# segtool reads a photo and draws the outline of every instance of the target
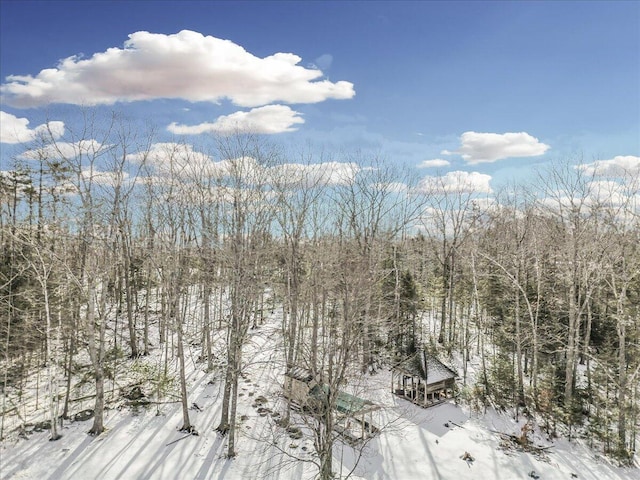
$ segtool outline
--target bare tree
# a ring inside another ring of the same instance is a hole
[[[628,416],[634,409],[633,401],[638,389],[631,387],[640,375],[640,361],[638,349],[629,339],[629,332],[633,332],[637,325],[638,310],[637,306],[638,292],[632,292],[640,276],[640,229],[638,223],[638,217],[633,215],[635,210],[637,214],[638,176],[627,173],[623,178],[623,183],[601,185],[596,194],[602,205],[605,214],[608,234],[616,240],[607,245],[606,254],[605,285],[615,301],[614,315],[617,337],[617,412],[618,455],[626,461],[630,461],[636,434],[635,422],[629,422]],[[628,431],[631,426],[631,435]]]
[[[465,180],[465,177],[458,175],[451,184],[450,177],[428,177],[424,179],[421,189],[426,196],[427,207],[423,213],[422,220],[422,227],[430,237],[439,241],[439,245],[435,250],[439,263],[443,292],[441,298],[440,325],[438,337],[438,343],[446,345],[450,354],[454,341],[455,334],[454,297],[458,250],[469,234],[474,211],[474,201],[479,195],[474,186]]]
[[[270,225],[273,213],[269,200],[268,180],[265,170],[272,163],[275,152],[263,144],[255,136],[238,134],[220,139],[218,147],[222,160],[217,166],[220,172],[218,187],[221,210],[220,219],[225,241],[221,257],[228,287],[230,311],[227,327],[227,360],[221,420],[217,430],[228,437],[227,457],[235,457],[236,415],[238,392],[238,378],[242,369],[242,349],[248,330],[253,323],[264,287],[261,277],[261,257],[268,242]]]
[[[543,208],[552,221],[548,224],[553,228],[549,233],[557,248],[558,266],[562,274],[562,279],[566,289],[566,313],[568,317],[568,327],[566,341],[566,360],[564,386],[564,405],[566,410],[570,411],[574,401],[575,376],[580,348],[580,335],[582,320],[595,285],[595,279],[600,267],[598,262],[602,257],[603,249],[600,232],[593,228],[597,223],[596,210],[590,204],[593,176],[589,176],[566,165],[550,169],[542,179],[544,191]]]

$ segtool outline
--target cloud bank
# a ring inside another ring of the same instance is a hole
[[[84,156],[90,158],[94,158],[105,152],[111,146],[102,144],[94,139],[82,140],[75,142],[55,142],[55,144],[49,144],[43,147],[28,150],[20,154],[18,158],[26,160],[36,160],[44,158],[51,159],[72,159]]]
[[[87,59],[74,56],[61,60],[56,68],[45,69],[36,75],[10,75],[0,89],[3,102],[19,108],[37,107],[55,103],[89,105],[110,104],[163,98],[182,99],[193,102],[219,102],[225,98],[242,107],[255,107],[279,102],[288,104],[321,102],[330,99],[349,99],[355,95],[353,84],[346,81],[332,82],[322,78],[322,71],[298,65],[302,59],[293,53],[277,53],[263,58],[257,57],[231,41],[203,35],[194,31],[184,30],[176,34],[165,35],[141,31],[130,34],[123,48],[110,48]]]
[[[604,176],[611,177],[623,177],[627,175],[640,175],[640,157],[631,155],[626,156],[617,156],[612,159],[606,160],[600,160],[585,164],[578,165],[576,168],[582,171],[588,175]]]
[[[212,123],[207,122],[191,126],[172,123],[166,128],[172,133],[182,135],[196,135],[205,133],[228,134],[242,133],[273,134],[295,131],[294,125],[305,123],[298,113],[287,106],[279,105],[270,105],[262,107],[255,108],[247,112],[241,111],[218,117],[216,121]]]
[[[25,143],[34,140],[42,135],[56,139],[60,138],[64,133],[64,122],[60,121],[53,121],[40,125],[33,129],[28,128],[29,120],[26,118],[20,118],[0,110],[0,143],[11,144]]]
[[[277,184],[306,188],[319,185],[348,185],[352,184],[356,176],[362,169],[357,163],[351,162],[339,162],[332,161],[323,163],[309,164],[288,163],[269,168],[270,174]]]
[[[493,193],[490,184],[491,176],[477,172],[453,171],[441,176],[434,177],[430,176],[425,177],[421,182],[420,187],[424,192],[437,194],[448,193]]]
[[[481,133],[469,131],[462,134],[460,138],[461,142],[461,146],[458,150],[451,152],[446,150],[441,153],[446,154],[460,154],[468,164],[489,163],[508,158],[515,158],[539,156],[545,153],[550,147],[529,134],[525,132],[497,134],[498,133]]]
[[[211,157],[201,152],[194,150],[193,146],[189,144],[169,142],[153,143],[147,151],[134,153],[127,155],[127,160],[134,163],[140,164],[144,163],[148,166],[154,169],[157,174],[172,177],[192,177],[196,178],[202,175],[214,175],[214,163]]]
[[[216,160],[204,153],[195,150],[192,145],[184,143],[165,142],[152,144],[148,151],[129,154],[126,160],[139,164],[143,162],[158,176],[171,178],[192,179],[209,177],[219,179],[229,176],[241,176],[245,181],[271,184],[292,188],[307,188],[319,185],[347,185],[353,182],[356,176],[362,169],[358,164],[351,162],[337,162],[333,161],[313,164],[286,163],[272,166],[261,165],[252,157]]]

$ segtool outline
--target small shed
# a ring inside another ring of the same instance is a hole
[[[306,407],[308,403],[310,393],[318,384],[310,370],[300,367],[292,367],[285,373],[283,395],[293,403],[301,407]]]
[[[397,395],[425,408],[439,403],[453,397],[455,388],[455,381],[457,374],[454,370],[442,363],[434,356],[425,351],[421,351],[394,366],[391,372],[392,393]]]
[[[338,391],[334,411],[336,431],[349,440],[356,441],[364,439],[376,434],[378,430],[373,421],[373,413],[381,408],[372,402],[344,392]],[[284,383],[284,396],[294,404],[308,411],[313,411],[323,404],[328,392],[328,387],[317,382],[312,373],[308,370],[301,367],[293,367],[286,372]]]

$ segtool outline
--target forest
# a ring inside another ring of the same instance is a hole
[[[262,324],[266,312],[282,309],[283,365],[306,368],[326,385],[325,412],[335,409],[339,389],[358,375],[373,374],[418,351],[426,351],[459,369],[457,400],[479,411],[493,408],[532,418],[548,435],[584,439],[593,449],[626,466],[634,463],[640,425],[640,169],[612,169],[597,161],[562,159],[532,178],[491,193],[478,191],[465,178],[421,177],[384,156],[358,151],[333,153],[271,144],[262,137],[243,133],[210,138],[196,146],[181,141],[157,143],[153,132],[117,116],[86,115],[83,127],[60,138],[44,129],[35,141],[19,146],[10,157],[3,154],[0,175],[0,380],[2,393],[0,439],[16,434],[33,420],[33,410],[44,406],[52,440],[60,436],[58,419],[76,415],[79,397],[92,400],[92,435],[103,433],[105,405],[128,386],[118,381],[136,360],[158,351],[163,362],[135,372],[146,395],[158,402],[175,395],[182,404],[182,431],[193,433],[185,372],[185,347],[198,346],[200,367],[220,375],[223,399],[216,430],[227,439],[227,457],[236,456],[238,400],[249,333]],[[312,418],[319,477],[327,480],[332,474],[333,416],[319,413]],[[473,360],[481,366],[472,376],[467,367]],[[37,388],[26,386],[37,375]]]

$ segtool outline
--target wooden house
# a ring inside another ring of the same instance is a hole
[[[335,399],[335,408],[332,413],[335,417],[335,430],[349,441],[358,441],[369,437],[377,433],[378,429],[374,424],[373,414],[381,408],[372,402],[339,390]],[[297,406],[309,412],[315,412],[322,411],[322,405],[326,405],[326,400],[328,393],[328,387],[317,382],[311,372],[301,367],[294,367],[286,371],[284,385],[284,396]]]
[[[425,408],[439,403],[454,396],[456,372],[442,363],[434,356],[424,351],[420,351],[393,367],[391,373],[392,392],[397,395]]]

